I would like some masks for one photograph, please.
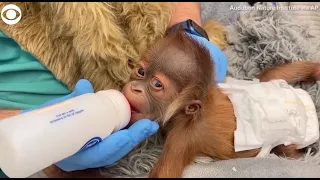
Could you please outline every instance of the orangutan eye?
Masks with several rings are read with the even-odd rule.
[[[151,85],[156,89],[162,89],[163,87],[162,83],[158,80],[157,79],[153,79],[152,81],[151,79]]]
[[[145,77],[145,69],[141,67],[137,70],[137,72],[138,76],[143,77]]]

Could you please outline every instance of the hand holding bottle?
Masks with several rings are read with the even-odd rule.
[[[84,169],[101,167],[112,164],[119,160],[123,157],[139,144],[143,140],[152,135],[158,130],[159,126],[157,123],[148,119],[145,119],[138,121],[132,125],[127,129],[120,130],[112,134],[105,139],[101,142],[90,148],[79,152],[55,164],[63,170],[66,171],[84,170]],[[88,93],[92,93],[93,89],[91,83],[86,80],[80,80],[76,85],[74,91],[70,94],[64,97],[63,97],[49,101],[38,107],[36,109],[46,106],[52,105],[74,97]],[[34,109],[30,109],[22,111],[25,112],[30,111]]]

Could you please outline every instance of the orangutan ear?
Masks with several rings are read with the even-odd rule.
[[[203,105],[201,101],[199,100],[193,100],[187,105],[186,105],[185,109],[185,113],[188,114],[194,114],[198,112],[202,107]]]

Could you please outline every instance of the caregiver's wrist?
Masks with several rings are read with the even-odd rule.
[[[176,2],[176,6],[172,14],[171,20],[169,24],[168,28],[172,27],[174,25],[187,20],[190,19],[192,20],[200,26],[202,26],[201,13],[200,6],[200,2]]]
[[[2,120],[10,117],[13,116],[20,114],[22,110],[16,109],[0,109],[0,120]]]

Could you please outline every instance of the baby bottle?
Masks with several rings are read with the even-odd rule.
[[[14,116],[0,121],[0,167],[5,174],[11,178],[24,178],[29,176],[78,152],[93,146],[114,132],[119,130],[127,126],[130,120],[130,106],[127,100],[123,94],[116,90],[106,90],[95,93],[90,93],[75,97],[53,105]]]

